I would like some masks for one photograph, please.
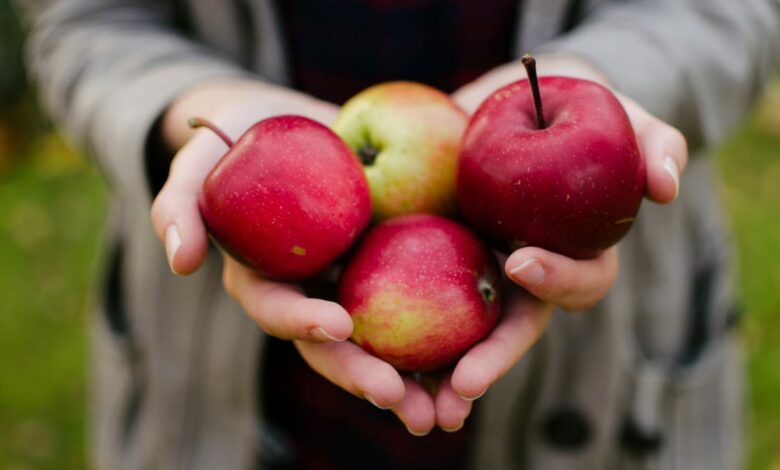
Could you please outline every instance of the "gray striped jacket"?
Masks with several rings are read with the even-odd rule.
[[[29,64],[45,104],[71,137],[92,153],[114,187],[111,263],[94,328],[91,448],[95,466],[102,469],[247,469],[260,462],[268,440],[256,402],[262,333],[220,289],[220,259],[214,255],[198,273],[185,279],[171,276],[149,220],[150,201],[143,148],[150,128],[170,101],[189,87],[214,78],[250,74],[262,80],[286,83],[286,54],[272,4],[269,0],[25,0],[22,6],[30,23]],[[730,330],[735,314],[728,243],[721,225],[709,160],[696,157],[686,172],[679,201],[662,209],[646,202],[631,234],[621,245],[621,275],[608,297],[592,311],[574,315],[558,312],[544,337],[528,356],[482,398],[477,420],[478,435],[473,458],[473,468],[584,469],[631,468],[702,469],[741,467],[743,390],[739,348]],[[780,44],[780,3],[775,0],[525,0],[518,14],[522,25],[515,40],[516,51],[559,51],[580,55],[601,66],[616,87],[661,118],[683,130],[695,151],[718,142],[744,115],[761,86],[771,77]],[[575,27],[564,34],[562,26],[566,17],[575,18]],[[188,28],[180,32],[181,15],[186,15]]]

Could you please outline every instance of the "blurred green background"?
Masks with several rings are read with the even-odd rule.
[[[78,469],[84,467],[86,373],[87,357],[87,318],[101,253],[102,227],[107,208],[107,192],[98,174],[45,123],[26,86],[21,63],[22,32],[10,13],[9,0],[0,0],[0,469]],[[718,156],[723,184],[724,205],[732,221],[741,267],[739,285],[747,315],[742,327],[748,351],[751,387],[750,468],[780,470],[780,342],[773,338],[780,328],[780,81],[772,87],[750,120],[720,149]]]

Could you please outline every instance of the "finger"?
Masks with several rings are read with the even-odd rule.
[[[228,292],[242,307],[247,313],[267,334],[283,339],[302,339],[312,341],[344,341],[352,334],[353,324],[349,313],[335,302],[306,297],[299,288],[286,284],[266,280],[250,269],[242,265],[229,256],[224,255],[223,284]]]
[[[452,374],[451,385],[456,394],[467,400],[474,400],[480,397],[487,391],[488,387],[509,371],[538,339],[548,324],[553,307],[522,294],[519,289],[514,289],[509,298],[504,317],[489,336],[466,353],[457,364]]]
[[[505,271],[510,279],[540,299],[572,311],[588,310],[604,297],[616,278],[618,271],[618,254],[617,247],[609,248],[593,259],[576,260],[535,247],[527,247],[515,251],[505,262]]]
[[[462,428],[472,408],[472,401],[465,400],[459,396],[452,387],[451,381],[451,377],[447,376],[441,381],[438,392],[435,399],[437,425],[443,430],[447,432],[455,432]]]
[[[434,403],[429,393],[419,384],[409,377],[403,377],[403,381],[405,388],[405,395],[402,401],[392,409],[395,414],[404,424],[409,432],[416,436],[423,436],[428,434],[432,430],[436,423],[436,411]]]
[[[643,108],[628,98],[621,96],[620,99],[623,104],[635,130],[638,144],[645,161],[647,173],[647,197],[655,202],[664,203],[672,202],[677,197],[679,190],[680,176],[687,165],[688,157],[687,142],[680,131],[646,112]]]
[[[168,179],[152,205],[151,216],[155,232],[165,246],[167,258],[172,271],[178,274],[190,274],[198,268],[206,256],[208,244],[207,233],[198,208],[198,198],[204,181],[209,172],[226,150],[225,145],[218,138],[201,132],[179,151],[171,164]]]
[[[296,346],[304,360],[318,373],[336,385],[359,398],[366,399],[379,408],[388,409],[398,406],[405,398],[405,384],[398,372],[391,366],[385,362],[369,354],[353,343],[349,342],[327,343],[316,343],[304,341],[295,341]]]
[[[657,125],[651,126],[642,135],[638,136],[640,148],[645,156],[647,171],[647,198],[659,203],[669,203],[676,199],[679,193],[680,176],[687,163],[687,146],[684,138],[680,132],[658,120]]]

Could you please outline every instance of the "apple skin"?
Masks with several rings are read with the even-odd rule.
[[[342,107],[333,128],[360,157],[370,186],[374,218],[379,221],[406,214],[421,213],[452,214],[456,210],[455,193],[455,178],[458,153],[463,132],[468,122],[468,115],[444,93],[431,87],[413,82],[388,82],[371,87],[354,96]],[[361,151],[367,146],[377,152],[375,158],[361,156]]]
[[[465,227],[439,216],[420,214],[391,219],[369,230],[348,262],[340,280],[339,303],[351,314],[354,325],[352,340],[364,349],[403,371],[424,372],[440,369],[451,364],[463,355],[471,346],[489,333],[500,316],[501,300],[499,267],[492,251]]]
[[[629,230],[640,206],[646,187],[645,167],[630,121],[618,100],[608,89],[594,82],[566,77],[543,77],[539,81],[547,128],[538,129],[529,81],[521,80],[501,88],[483,102],[472,118],[464,135],[457,176],[458,203],[467,222],[502,250],[513,250],[527,245],[539,247],[577,259],[591,258],[618,242]]]
[[[256,123],[237,141],[206,178],[199,201],[201,215],[210,233],[227,252],[266,277],[285,281],[306,279],[320,272],[348,249],[370,221],[370,197],[366,180],[360,164],[346,144],[326,126],[305,117],[288,115],[273,117]]]

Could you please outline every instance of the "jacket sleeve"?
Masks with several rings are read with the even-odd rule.
[[[540,48],[547,52],[565,52],[575,54],[601,67],[616,88],[639,102],[652,113],[683,131],[692,147],[716,144],[743,119],[754,99],[773,76],[780,51],[780,0],[636,0],[627,2],[610,2],[588,15],[577,28]]]
[[[117,190],[148,193],[144,165],[144,150],[150,130],[167,105],[179,94],[198,83],[222,77],[231,77],[248,74],[239,67],[213,55],[204,47],[188,39],[176,29],[172,1],[148,0],[24,0],[19,5],[30,30],[27,51],[29,73],[37,83],[44,106],[77,144],[96,157],[100,166]]]

